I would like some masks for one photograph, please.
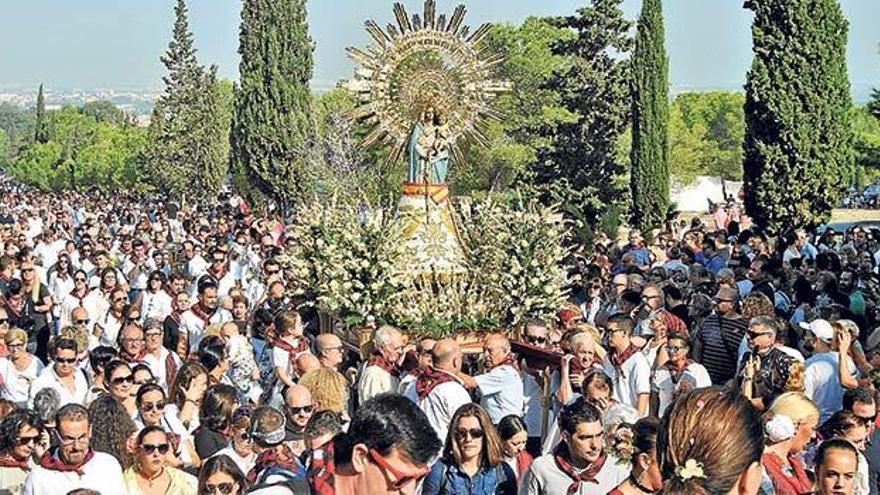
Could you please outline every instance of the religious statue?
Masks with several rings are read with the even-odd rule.
[[[449,163],[449,127],[433,107],[428,107],[421,115],[420,119],[414,125],[409,144],[408,170],[407,183],[438,184],[445,184],[447,175]]]

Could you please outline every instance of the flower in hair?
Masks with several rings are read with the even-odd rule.
[[[679,466],[676,470],[676,474],[681,480],[685,481],[696,478],[706,479],[703,469],[703,464],[691,458],[687,460],[683,466]]]

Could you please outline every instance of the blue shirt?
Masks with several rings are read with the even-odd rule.
[[[517,487],[516,482],[516,475],[507,463],[502,462],[494,468],[484,467],[472,478],[452,464],[447,464],[442,460],[434,464],[422,487],[422,495],[515,495]]]

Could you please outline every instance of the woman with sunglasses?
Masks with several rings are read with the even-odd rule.
[[[0,487],[6,488],[14,495],[19,495],[22,491],[25,479],[34,465],[34,459],[43,452],[38,452],[39,441],[43,430],[42,422],[35,412],[24,410],[19,410],[10,414],[0,424]]]
[[[244,474],[240,471],[236,464],[226,456],[220,455],[209,459],[204,463],[199,473],[198,484],[198,495],[240,495],[244,492],[245,482]]]
[[[107,364],[104,370],[104,378],[105,382],[108,386],[110,395],[122,405],[131,418],[136,417],[137,413],[135,398],[132,392],[134,381],[134,376],[131,369],[128,364],[120,360],[114,360]]]
[[[59,304],[55,304],[52,309],[52,315],[56,326],[55,329],[60,328],[61,304],[74,288],[73,271],[69,256],[65,253],[59,254],[57,262],[48,270],[48,288],[54,299]]]
[[[95,298],[88,297],[91,293],[88,283],[88,274],[83,270],[77,270],[73,275],[72,281],[74,286],[60,299],[60,307],[59,318],[61,327],[65,327],[69,325],[80,325],[88,327],[90,322],[88,318],[81,321],[76,321],[73,317],[73,310],[79,307],[86,308],[89,315],[95,312]]]
[[[167,434],[160,426],[147,426],[137,435],[136,444],[136,463],[123,473],[128,495],[189,495],[195,491],[197,484],[196,478],[178,469],[167,465],[166,459],[173,446]]]
[[[40,374],[44,367],[41,361],[27,351],[26,348],[28,337],[26,332],[18,328],[10,328],[4,339],[10,355],[0,359],[0,379],[4,385],[0,389],[0,397],[12,401],[20,407],[27,407],[30,385]]]
[[[513,470],[504,460],[501,441],[487,413],[481,406],[471,403],[460,407],[453,416],[441,459],[432,468],[424,483],[422,491],[423,495],[467,494],[472,495],[512,495],[516,493],[517,486],[516,475]]]
[[[164,390],[158,384],[150,383],[141,386],[136,396],[136,402],[138,410],[138,414],[134,421],[138,429],[154,426],[162,428],[173,441],[173,449],[169,456],[170,465],[177,467],[182,466],[197,466],[201,463],[195,450],[192,435],[184,429],[175,426],[175,421],[166,412],[167,402]]]

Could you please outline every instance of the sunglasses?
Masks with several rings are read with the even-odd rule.
[[[546,343],[548,339],[546,337],[532,336],[527,335],[526,337],[525,335],[525,340],[529,343],[538,345]]]
[[[392,491],[401,491],[406,486],[411,483],[416,483],[426,476],[430,471],[426,470],[417,475],[406,475],[395,468],[375,449],[371,448],[368,452],[371,459],[383,472],[388,479],[388,474],[394,477],[393,482],[390,478]]]
[[[280,273],[280,270],[267,270],[265,271],[267,275],[274,275]]]
[[[9,320],[8,318],[0,318],[0,325],[7,324],[8,324]]]
[[[77,319],[76,321],[75,319],[75,324],[80,325],[85,325],[89,323],[91,321],[88,319]]]
[[[120,385],[127,382],[127,383],[131,384],[135,381],[132,374],[126,376],[113,378],[111,379],[111,383],[115,385]]]
[[[158,445],[144,444],[139,447],[142,452],[148,455],[152,454],[153,452],[158,451],[159,454],[164,455],[168,453],[170,447],[168,443]]]
[[[34,272],[34,269],[32,268],[24,268],[20,270],[22,271],[20,272],[25,273],[29,273]]]
[[[227,495],[233,493],[234,484],[231,482],[225,482],[217,484],[205,484],[204,489],[204,493],[208,495],[220,494]]]
[[[680,351],[684,347],[678,346],[666,345],[666,349],[669,354],[674,354]]]
[[[146,412],[149,412],[155,410],[161,411],[166,407],[166,403],[163,401],[159,401],[157,402],[146,402],[141,405],[141,409]]]
[[[483,429],[477,428],[468,429],[462,428],[456,428],[455,433],[456,437],[460,439],[464,439],[468,436],[474,439],[479,439],[483,437],[484,433]]]
[[[40,438],[39,436],[23,436],[16,438],[15,442],[18,446],[22,446],[27,445],[33,442],[34,443],[38,442]]]
[[[75,358],[56,358],[55,361],[56,362],[60,364],[73,364],[77,362],[77,358],[73,357]]]
[[[77,282],[86,282],[87,280],[86,278],[78,277],[74,279],[76,283]]]
[[[770,335],[772,334],[768,332],[756,332],[748,331],[747,334],[749,340],[754,340],[763,336]]]
[[[125,297],[117,297],[119,298],[114,298],[113,301],[115,303],[120,302],[124,302],[128,299]]]
[[[297,415],[301,413],[310,414],[314,411],[314,405],[307,405],[309,406],[295,407],[288,407],[288,411],[289,411],[291,415]]]
[[[866,427],[869,426],[874,423],[877,417],[877,414],[874,415],[869,417],[855,416],[864,423]]]

